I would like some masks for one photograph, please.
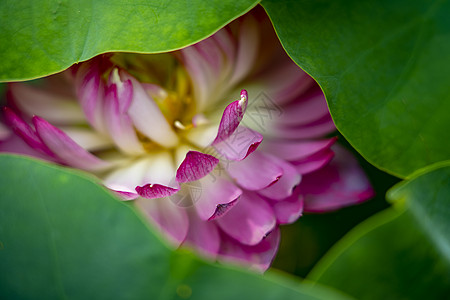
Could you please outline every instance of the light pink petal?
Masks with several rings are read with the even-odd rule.
[[[239,263],[245,266],[248,266],[256,271],[263,272],[269,268],[277,252],[280,240],[280,232],[278,228],[276,228],[271,232],[258,244],[253,246],[243,245],[229,237],[222,237],[222,242],[219,254],[221,258],[226,261]]]
[[[189,182],[198,180],[202,178],[211,172],[216,166],[219,162],[219,160],[213,156],[199,152],[195,151],[189,151],[186,155],[184,160],[178,168],[176,176],[176,180],[181,183]]]
[[[287,198],[282,201],[272,201],[271,204],[277,219],[278,224],[290,224],[296,221],[302,215],[303,211],[303,197],[297,192],[288,198]]]
[[[269,141],[263,145],[263,151],[267,152],[274,155],[278,157],[289,161],[293,161],[302,159],[331,147],[333,145],[337,138],[332,138],[330,139],[317,140],[307,141],[277,141],[273,140]]]
[[[14,132],[24,140],[26,144],[28,144],[31,148],[51,157],[55,157],[53,153],[44,143],[41,139],[31,127],[11,110],[7,107],[4,107],[3,109],[6,121],[10,126]]]
[[[105,119],[111,137],[122,152],[131,155],[138,155],[145,152],[137,136],[132,122],[128,114],[128,110],[132,100],[133,92],[132,85],[130,80],[126,80],[125,82],[112,83],[108,86],[105,98]],[[118,71],[113,71],[112,73],[117,72]]]
[[[198,250],[203,254],[210,258],[214,258],[216,257],[220,247],[220,238],[219,231],[216,224],[213,222],[206,222],[198,218],[198,216],[194,212],[188,213],[189,221],[189,229],[185,240],[182,245],[190,246]]]
[[[235,68],[232,76],[229,80],[229,84],[233,85],[237,83],[246,77],[250,72],[254,66],[256,61],[259,50],[260,38],[258,23],[254,17],[250,15],[248,15],[241,19],[239,29],[239,35],[237,43],[238,46],[237,53],[235,60]]]
[[[221,176],[214,177],[206,177],[200,180],[201,188],[201,193],[198,199],[195,203],[195,208],[200,219],[205,220],[212,220],[223,216],[235,205],[242,192],[237,186]]]
[[[261,242],[264,237],[271,231],[273,230],[276,223],[276,219],[273,211],[269,204],[261,197],[254,193],[244,192],[233,208],[220,218],[216,219],[216,221],[224,232],[238,241],[243,244],[250,245],[255,245]]]
[[[158,184],[147,184],[143,186],[137,186],[135,189],[138,194],[143,197],[149,199],[161,198],[170,196],[178,192],[179,189],[165,186]]]
[[[63,95],[52,93],[54,91],[41,89],[24,83],[12,83],[8,85],[11,92],[13,103],[23,112],[29,116],[38,115],[51,122],[58,124],[76,124],[85,123],[86,121],[84,114],[80,107],[79,103],[73,99],[69,98],[65,95]]]
[[[213,146],[228,139],[235,131],[239,125],[245,113],[248,101],[248,95],[246,90],[241,90],[241,100],[235,101],[229,104],[225,109],[221,119],[217,135],[215,139],[212,144]]]
[[[120,72],[120,76],[124,82],[130,80],[132,84],[133,95],[131,103],[128,109],[128,114],[134,125],[140,132],[156,143],[168,148],[176,146],[178,143],[178,138],[174,131],[164,116],[155,102],[145,90],[144,88],[135,78],[124,72]]]
[[[4,124],[0,122],[0,141],[4,140],[11,136],[12,134],[12,133],[9,129],[9,128],[4,125]]]
[[[283,160],[271,155],[266,155],[267,158],[271,160],[277,165],[283,169],[283,174],[279,180],[270,186],[264,189],[258,191],[258,193],[268,198],[276,200],[281,200],[288,197],[292,195],[294,188],[300,183],[301,177],[295,168],[289,163]]]
[[[189,74],[191,78],[193,85],[195,100],[199,111],[203,111],[208,103],[208,101],[213,102],[216,100],[207,98],[211,95],[212,88],[215,88],[217,84],[212,80],[216,78],[215,77],[213,72],[208,64],[195,47],[186,47],[180,51],[183,63]]]
[[[227,160],[235,161],[239,161],[243,160],[257,149],[263,140],[263,136],[258,132],[243,126],[239,126],[228,139],[222,141],[218,143],[213,145],[212,148]]]
[[[237,162],[231,162],[225,167],[231,177],[242,187],[248,190],[260,190],[273,184],[279,180],[283,174],[283,168],[270,159],[268,159],[266,155],[259,151],[255,151],[244,160]]]
[[[284,111],[282,117],[277,120],[280,124],[293,125],[304,125],[313,122],[322,118],[325,116],[329,115],[327,104],[324,96],[319,87],[318,90],[315,91],[298,99],[291,104],[284,106]]]
[[[51,151],[53,152],[67,165],[89,171],[97,171],[105,169],[111,166],[109,162],[103,161],[90,153],[81,147],[71,139],[62,131],[41,118],[35,116],[33,119],[33,123],[40,138]]]
[[[304,176],[299,188],[304,197],[305,212],[323,212],[362,202],[374,196],[374,192],[366,176],[357,161],[349,151],[340,146],[336,146],[332,147],[336,154],[334,159],[325,167],[315,172]]]
[[[304,175],[318,170],[323,167],[331,161],[334,156],[334,152],[330,149],[326,149],[301,160],[293,161],[290,163],[296,168],[297,172]]]
[[[91,61],[91,62],[82,64],[78,69],[75,80],[77,94],[82,108],[87,119],[91,126],[101,133],[105,133],[107,132],[104,120],[103,108],[104,102],[104,85],[101,79],[101,70],[97,61]]]
[[[186,238],[189,226],[189,221],[185,209],[179,207],[171,202],[169,198],[151,199],[138,198],[135,202],[138,208],[142,210],[151,223],[155,225],[161,232],[163,236],[168,237],[175,246],[179,246]]]
[[[274,124],[274,126],[270,128],[269,134],[275,138],[284,139],[306,139],[319,138],[336,131],[336,129],[330,115],[326,115],[326,116],[314,122],[310,123],[306,125],[296,126],[284,126],[280,124]]]

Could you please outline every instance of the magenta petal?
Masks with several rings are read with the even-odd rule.
[[[165,186],[158,184],[147,184],[143,186],[137,186],[135,189],[138,194],[143,197],[149,199],[161,198],[170,196],[178,192],[180,190],[178,189]]]
[[[296,161],[291,162],[294,166],[298,173],[302,174],[302,175],[310,173],[320,169],[330,162],[334,156],[334,152],[330,149],[325,149],[325,150],[312,155],[304,159]]]
[[[283,174],[279,180],[270,186],[257,192],[260,194],[271,199],[275,199],[280,200],[288,197],[292,195],[294,188],[300,183],[301,177],[295,168],[289,163],[283,160],[271,155],[266,155],[266,157],[272,160],[272,161],[283,169]]]
[[[243,245],[229,237],[224,236],[222,239],[222,244],[219,253],[222,259],[247,265],[254,270],[262,272],[269,268],[277,252],[280,241],[280,232],[279,228],[276,228],[271,232],[259,243],[253,246]]]
[[[282,201],[276,201],[271,202],[273,211],[274,210],[277,220],[278,224],[289,224],[294,222],[302,215],[303,211],[303,197],[297,193],[296,193],[290,197],[285,199]]]
[[[216,166],[219,162],[219,160],[213,156],[199,152],[195,151],[189,151],[177,171],[176,180],[181,183],[189,182],[198,180],[202,178],[211,172]]]
[[[329,148],[333,145],[337,138],[333,138],[329,139],[309,141],[270,141],[264,144],[263,150],[276,156],[283,159],[290,161],[300,160],[325,149]]]
[[[65,163],[70,166],[90,171],[98,171],[110,167],[110,163],[102,160],[93,155],[81,147],[71,139],[61,130],[53,126],[45,120],[35,116],[33,120],[37,133],[46,146],[53,152]]]
[[[105,116],[106,124],[109,130],[111,137],[122,152],[132,155],[136,155],[144,153],[145,151],[138,139],[133,123],[128,115],[128,111],[133,95],[132,82],[129,80],[116,84],[111,82],[107,89],[105,99]]]
[[[46,146],[33,129],[10,109],[6,107],[3,108],[6,120],[16,134],[22,138],[31,148],[49,156],[54,158],[54,155],[50,149]]]
[[[340,146],[336,146],[332,147],[336,154],[334,159],[325,167],[313,173],[307,174],[303,178],[299,188],[304,197],[305,212],[323,212],[362,202],[374,196],[374,192],[366,176],[357,161],[349,151]]]
[[[215,139],[212,144],[214,146],[217,144],[226,140],[234,133],[236,129],[239,125],[244,115],[245,111],[247,107],[248,99],[247,91],[242,89],[241,94],[241,100],[235,101],[228,105],[225,109],[221,119],[217,135]]]
[[[179,246],[186,238],[189,225],[189,221],[185,209],[179,207],[172,203],[169,198],[151,199],[145,199],[141,198],[135,201],[137,205],[144,213],[151,223],[155,225],[160,230],[164,236],[168,237],[175,246]]]
[[[212,220],[223,216],[231,208],[235,205],[237,200],[242,193],[242,190],[237,187],[237,186],[226,179],[218,176],[214,178],[205,178],[200,181],[202,192],[195,204],[195,208],[200,219],[205,220]]]
[[[245,159],[245,158],[256,150],[262,141],[263,137],[260,133],[250,129],[243,126],[239,126],[228,139],[222,141],[212,146],[219,153],[224,156],[225,159],[235,161],[240,161]]]
[[[76,76],[76,90],[81,106],[88,121],[98,132],[106,133],[106,127],[104,121],[103,109],[104,101],[104,85],[100,77],[101,71],[97,61],[91,61],[91,62],[82,64],[78,69]]]
[[[237,162],[230,162],[228,166],[226,166],[229,174],[240,186],[248,190],[260,190],[266,188],[280,179],[283,174],[283,169],[272,160],[267,158],[267,155],[259,151],[256,151],[244,160]]]
[[[198,218],[198,216],[194,213],[188,213],[189,221],[189,229],[185,240],[182,244],[194,247],[199,250],[205,255],[212,258],[216,257],[219,250],[220,244],[220,237],[219,232],[217,226],[214,222],[206,222]]]
[[[242,244],[251,245],[256,245],[272,230],[276,224],[276,220],[273,210],[267,202],[255,193],[244,192],[233,208],[220,218],[216,220],[222,230]]]

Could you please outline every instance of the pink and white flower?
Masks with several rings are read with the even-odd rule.
[[[279,225],[295,222],[305,212],[324,212],[363,201],[374,195],[369,182],[351,154],[335,144],[336,138],[326,136],[335,131],[323,94],[315,81],[294,64],[282,49],[266,17],[257,12],[242,17],[203,41],[178,51],[159,55],[109,54],[100,56],[45,79],[40,84],[14,83],[8,86],[8,107],[4,108],[5,122],[16,134],[8,137],[8,131],[0,127],[4,141],[0,145],[0,150],[30,155],[92,173],[103,180],[104,185],[126,200],[133,200],[155,226],[176,246],[189,245],[209,257],[241,262],[261,270],[268,268],[277,250],[280,238]]]

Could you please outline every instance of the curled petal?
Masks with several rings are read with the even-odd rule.
[[[188,182],[199,180],[209,174],[216,166],[219,162],[218,159],[211,155],[195,151],[189,151],[186,155],[184,160],[179,167],[176,174],[176,178],[177,182],[183,183]]]
[[[261,143],[263,139],[262,135],[256,131],[250,129],[243,126],[239,126],[227,139],[213,145],[212,148],[223,156],[225,159],[235,161],[240,161],[245,159],[258,148]]]
[[[247,107],[248,99],[248,95],[246,90],[241,90],[241,100],[235,101],[229,104],[225,109],[222,116],[219,126],[218,132],[216,137],[212,144],[213,146],[228,139],[235,131],[239,125],[245,113]]]
[[[138,194],[143,197],[149,199],[161,198],[170,196],[176,193],[180,189],[165,186],[158,184],[147,184],[143,186],[137,186],[135,189]]]
[[[266,155],[267,158],[273,161],[276,165],[280,166],[283,170],[283,174],[279,180],[273,184],[266,188],[258,191],[258,193],[268,198],[272,199],[281,200],[288,197],[292,195],[294,188],[300,183],[301,177],[295,168],[289,163],[283,160],[271,155]]]
[[[200,180],[201,188],[201,193],[195,205],[195,208],[199,217],[204,221],[211,220],[221,217],[227,213],[236,203],[242,192],[237,186],[226,179],[217,175],[216,177],[206,177]]]
[[[222,244],[219,253],[222,259],[234,262],[243,263],[256,271],[263,272],[268,269],[274,258],[279,246],[280,240],[280,230],[276,228],[266,236],[261,242],[256,245],[250,246],[241,244],[237,241],[229,237],[224,236],[222,239]]]
[[[244,192],[236,205],[223,216],[216,220],[222,230],[229,235],[241,243],[247,245],[255,245],[261,242],[266,235],[273,230],[276,224],[276,219],[273,210],[267,202],[259,196],[254,193]]]
[[[290,224],[296,221],[302,215],[303,211],[303,196],[299,195],[299,192],[297,192],[288,198],[287,198],[282,201],[271,201],[272,208],[276,216],[278,224]]]
[[[373,197],[374,192],[366,176],[357,161],[349,151],[340,146],[336,146],[332,147],[336,154],[334,159],[325,167],[317,171],[304,176],[299,188],[304,196],[304,204],[306,212],[325,212],[361,202]]]
[[[239,162],[231,162],[225,166],[231,177],[242,187],[248,190],[260,190],[266,188],[279,180],[283,174],[283,168],[275,163],[273,160],[267,158],[267,155],[257,150],[245,159]]]

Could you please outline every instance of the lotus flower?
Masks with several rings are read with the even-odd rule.
[[[101,178],[104,185],[125,200],[132,200],[152,223],[176,246],[187,245],[214,259],[237,262],[263,271],[268,268],[277,250],[280,238],[279,225],[295,222],[305,212],[323,212],[363,201],[371,197],[373,192],[367,179],[350,153],[335,144],[336,138],[325,137],[335,131],[323,94],[315,81],[294,64],[284,52],[276,37],[266,16],[257,11],[240,18],[201,42],[171,53],[152,55],[124,54],[107,54],[79,64],[62,73],[48,77],[35,84],[13,83],[8,86],[8,107],[4,108],[5,121],[16,134],[9,137],[6,130],[0,150],[35,156],[56,163],[84,170]]]

